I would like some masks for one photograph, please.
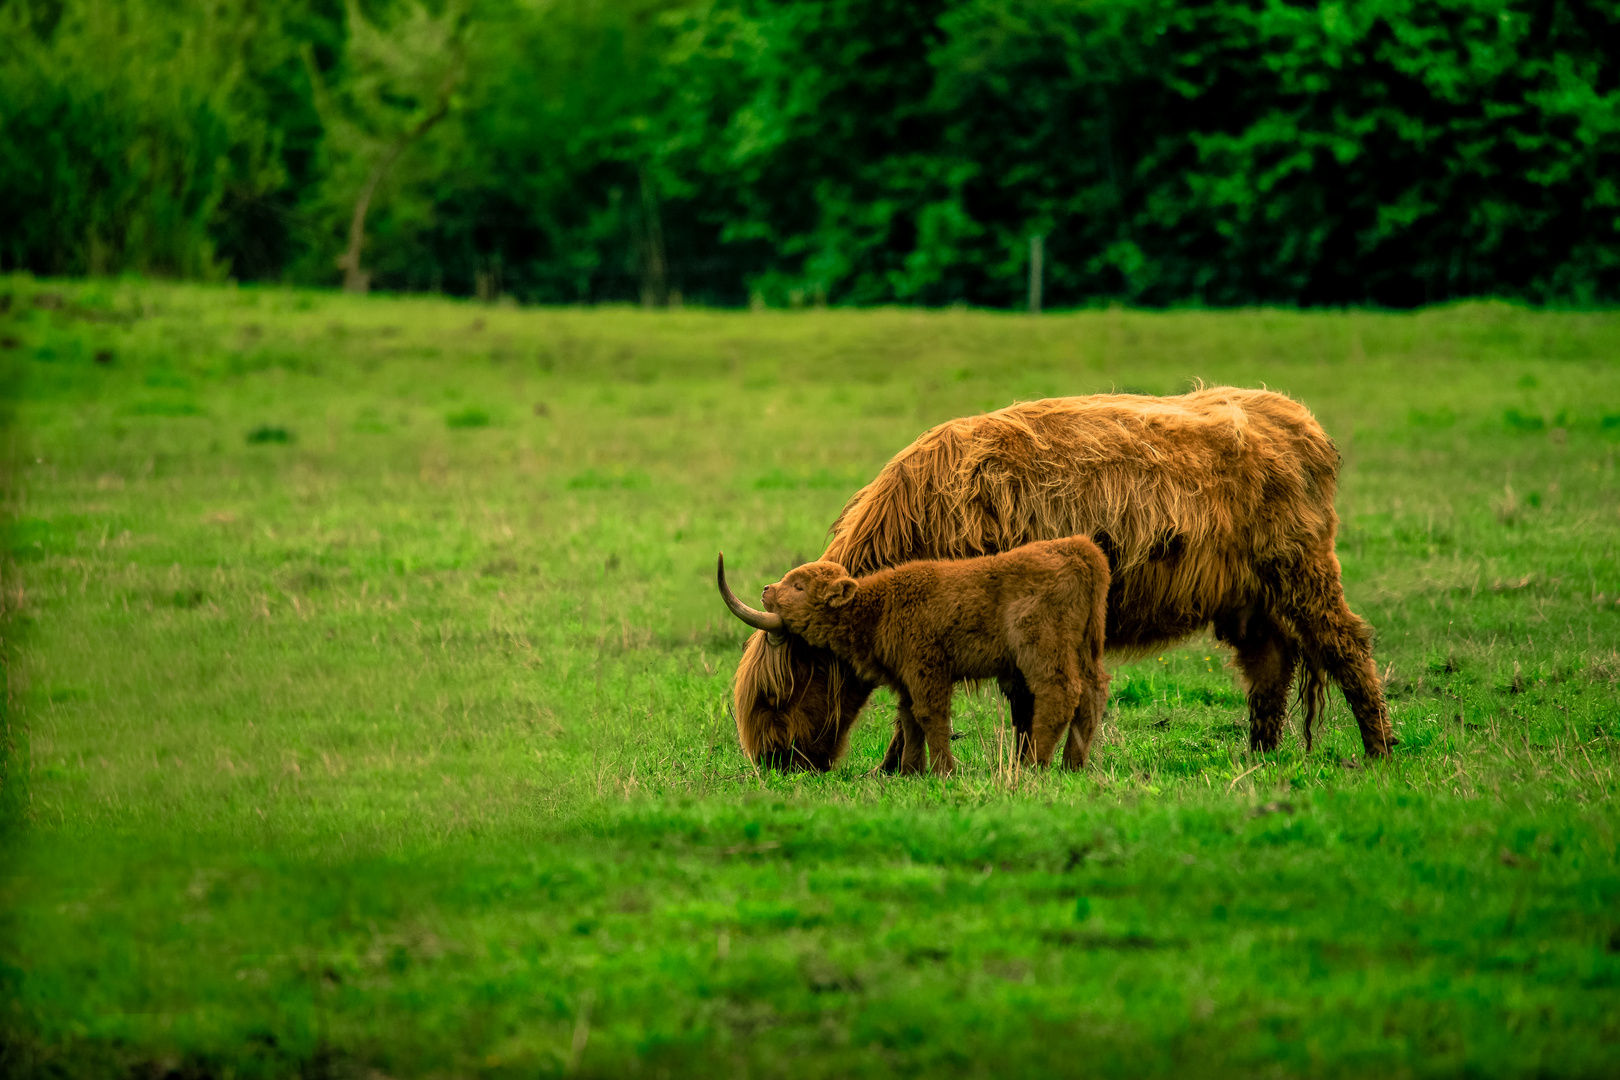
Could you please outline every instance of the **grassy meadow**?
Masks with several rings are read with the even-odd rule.
[[[1030,318],[972,311],[545,310],[261,289],[0,278],[0,361],[6,373],[4,641],[8,684],[0,868],[0,1071],[8,1076],[353,1077],[1056,1075],[1600,1076],[1620,1071],[1620,482],[1620,315],[1471,304],[1413,313],[1099,310]],[[1085,774],[1031,774],[1010,765],[1003,709],[989,692],[958,695],[958,776],[877,778],[893,698],[878,694],[843,766],[826,776],[756,774],[738,749],[727,686],[745,633],[713,595],[716,550],[744,596],[820,548],[837,508],[893,454],[933,422],[1031,397],[1125,389],[1171,394],[1198,380],[1282,389],[1308,403],[1344,452],[1340,550],[1351,605],[1373,622],[1400,745],[1388,764],[1368,764],[1338,692],[1314,754],[1293,734],[1270,756],[1247,752],[1244,706],[1223,651],[1205,638],[1116,669],[1110,715]]]

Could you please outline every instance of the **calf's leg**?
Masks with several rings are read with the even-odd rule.
[[[1081,677],[1081,701],[1074,710],[1074,721],[1069,726],[1069,741],[1063,745],[1063,766],[1067,769],[1084,769],[1086,760],[1092,752],[1092,738],[1097,737],[1097,728],[1103,721],[1103,712],[1108,706],[1108,666],[1105,661],[1106,609],[1099,605],[1074,654]]]
[[[1106,669],[1099,657],[1094,665],[1096,673],[1088,680],[1083,676],[1089,687],[1083,690],[1068,726],[1063,759],[1064,768],[1082,769],[1089,757],[1089,749],[1106,709],[1109,679]],[[1019,752],[1024,761],[1032,760],[1032,733],[1034,725],[1035,699],[1021,674],[1016,672],[998,679],[1001,691],[1008,699]]]
[[[1035,698],[1031,737],[1023,756],[1024,762],[1047,766],[1075,715],[1082,698],[1083,683],[1080,674],[1077,654],[1066,642],[1049,638],[1038,642],[1043,647],[1026,649],[1019,657],[1019,669]]]
[[[1099,649],[1094,656],[1087,658],[1090,662],[1082,662],[1082,692],[1069,728],[1062,764],[1069,769],[1082,769],[1087,761],[1091,744],[1105,711],[1110,679]]]
[[[1032,737],[1030,751],[1025,760],[1043,767],[1050,765],[1058,744],[1063,737],[1066,729],[1073,730],[1073,721],[1080,711],[1085,696],[1077,686],[1071,683],[1045,686],[1036,697]]]
[[[919,730],[921,737],[914,740],[908,730],[906,742],[906,760],[910,761],[913,745],[917,745],[919,759],[922,745],[926,742],[930,771],[936,775],[948,775],[956,769],[951,745],[950,703],[952,686],[947,681],[942,687],[931,685],[911,688],[911,707],[908,713]],[[913,771],[903,765],[902,772]]]

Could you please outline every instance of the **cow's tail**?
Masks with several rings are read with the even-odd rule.
[[[1325,707],[1328,684],[1328,676],[1326,670],[1308,659],[1304,661],[1299,694],[1303,710],[1304,737],[1307,754],[1311,751],[1313,744],[1313,730],[1320,718]]]

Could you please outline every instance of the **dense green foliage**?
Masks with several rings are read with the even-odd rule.
[[[135,282],[49,285],[0,279],[0,358],[23,376],[7,436],[0,622],[11,689],[3,804],[21,820],[0,841],[0,1074],[10,1077],[697,1076],[1609,1076],[1620,1066],[1620,478],[1620,316],[1470,304],[1412,314],[1089,311],[1035,319],[984,312],[517,310],[458,302]],[[724,548],[739,587],[754,588],[818,546],[843,499],[929,423],[1025,397],[1130,386],[1167,393],[1195,378],[1284,389],[1309,403],[1344,453],[1340,548],[1350,603],[1373,623],[1400,744],[1391,762],[1369,766],[1339,695],[1309,756],[1294,731],[1275,754],[1247,753],[1241,695],[1208,638],[1120,667],[1094,761],[1082,776],[1011,769],[1004,715],[993,694],[957,696],[960,773],[950,779],[873,777],[894,713],[880,693],[844,765],[828,776],[755,775],[738,751],[726,690],[744,633],[713,595],[714,553]]]
[[[467,53],[452,115],[400,158],[376,200],[365,257],[378,285],[569,302],[680,296],[702,302],[1016,304],[1023,294],[1029,236],[1046,236],[1049,302],[1381,304],[1403,306],[1478,294],[1579,303],[1620,299],[1620,4],[1612,0],[1376,0],[1370,3],[1135,0],[555,0],[447,0],[435,7]],[[2,0],[0,21],[0,267],[53,273],[131,270],[329,283],[364,172],[383,151],[318,107],[320,81],[338,98],[373,84],[374,44],[413,25],[414,0],[189,3],[180,10],[149,0]],[[370,113],[421,106],[405,78],[374,93]]]

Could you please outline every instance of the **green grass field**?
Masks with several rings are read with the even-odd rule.
[[[0,1071],[8,1076],[351,1077],[1054,1075],[1611,1076],[1620,1070],[1620,753],[1620,314],[1539,312],[1484,303],[1409,314],[1095,311],[1030,318],[978,312],[533,310],[287,291],[0,279],[0,358],[9,377],[4,624],[8,684],[0,911]],[[727,686],[745,634],[712,593],[717,549],[745,596],[820,546],[841,502],[928,424],[1030,397],[1124,389],[1174,394],[1194,379],[1283,389],[1309,404],[1344,452],[1341,552],[1351,605],[1374,623],[1400,745],[1389,763],[1369,766],[1338,694],[1313,755],[1291,734],[1275,755],[1247,753],[1244,707],[1223,652],[1206,638],[1116,669],[1109,719],[1085,774],[1029,774],[1009,764],[1002,706],[987,692],[958,696],[958,776],[875,778],[893,702],[879,693],[843,766],[828,776],[756,774],[738,750]]]

